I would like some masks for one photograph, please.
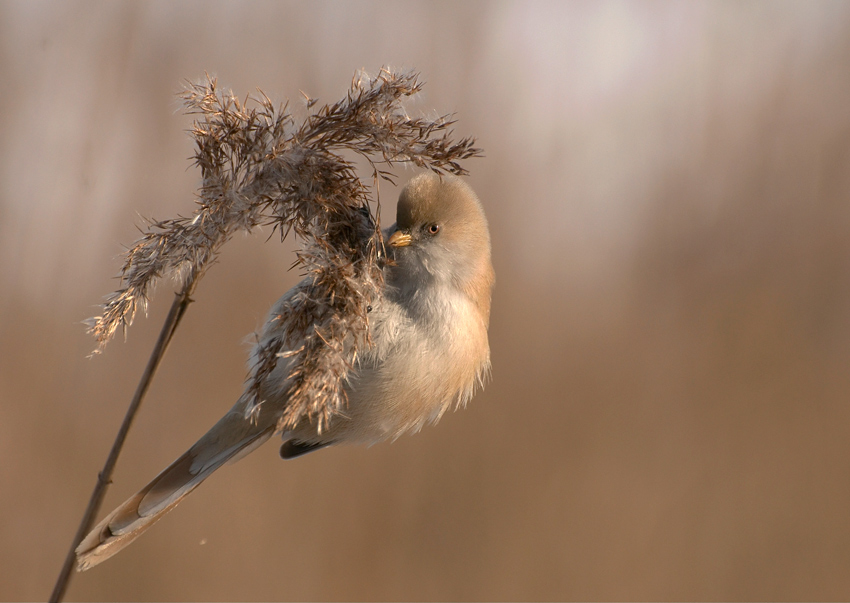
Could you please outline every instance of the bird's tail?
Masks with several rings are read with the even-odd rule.
[[[141,490],[113,511],[86,536],[76,549],[78,571],[84,571],[106,560],[131,543],[166,513],[173,508],[217,469],[229,461],[235,461],[252,451],[267,440],[274,431],[274,426],[258,426],[247,421],[241,413],[231,411],[193,446]]]

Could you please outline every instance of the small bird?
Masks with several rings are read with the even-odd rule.
[[[291,459],[329,445],[348,443],[371,444],[419,430],[425,423],[436,422],[449,407],[464,405],[490,373],[488,331],[491,296],[494,283],[489,230],[481,204],[472,189],[458,177],[427,173],[418,174],[402,189],[397,206],[397,222],[385,232],[392,259],[384,269],[385,291],[368,314],[372,346],[358,357],[345,381],[346,408],[321,431],[306,418],[282,434],[281,457]],[[247,411],[252,398],[246,392],[209,432],[140,491],[112,512],[84,538],[76,550],[79,571],[87,570],[122,550],[226,462],[244,457],[271,437],[288,403],[284,394],[266,395],[256,414]],[[287,357],[284,353],[267,379],[278,381],[262,385],[265,392],[284,392]],[[275,303],[256,345],[262,345],[296,286]]]

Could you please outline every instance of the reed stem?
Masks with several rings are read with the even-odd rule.
[[[187,283],[181,292],[177,293],[148,362],[102,470],[98,474],[96,483],[87,507],[71,545],[49,600],[52,603],[57,603],[62,600],[69,584],[76,558],[75,550],[92,526],[103,501],[117,461],[132,423],[156,371],[189,304],[193,301],[190,296],[195,283]]]

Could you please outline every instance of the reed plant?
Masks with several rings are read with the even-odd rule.
[[[453,115],[410,117],[404,102],[423,88],[417,72],[397,72],[384,68],[374,77],[357,72],[342,100],[321,106],[315,99],[306,97],[307,116],[297,120],[288,110],[288,104],[276,105],[261,91],[241,102],[232,92],[220,90],[214,77],[186,85],[181,95],[186,111],[195,118],[190,133],[195,143],[194,164],[200,168],[200,184],[193,214],[146,223],[141,238],[127,250],[120,273],[120,288],[105,299],[101,314],[86,321],[99,353],[118,331],[125,333],[140,310],[145,312],[156,284],[163,278],[176,277],[178,292],[93,492],[50,600],[62,600],[74,565],[74,549],[93,524],[131,424],[153,376],[202,276],[215,262],[225,243],[238,233],[269,227],[283,239],[292,233],[300,243],[294,264],[305,276],[275,318],[274,336],[265,340],[252,358],[245,391],[252,397],[249,412],[262,405],[262,385],[282,355],[292,358],[286,394],[289,402],[278,426],[282,430],[306,418],[322,429],[345,405],[343,382],[357,355],[370,346],[368,310],[383,291],[382,270],[387,261],[380,223],[380,181],[395,182],[394,167],[404,163],[441,173],[465,174],[462,161],[482,154],[471,138],[453,139]],[[357,158],[365,159],[365,177],[357,171]],[[302,342],[295,350],[285,344],[293,341]]]

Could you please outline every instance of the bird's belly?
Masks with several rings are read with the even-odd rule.
[[[471,395],[476,383],[489,365],[486,327],[477,321],[468,319],[468,303],[463,300],[440,309],[439,319],[412,319],[397,312],[392,305],[376,310],[377,318],[373,335],[374,347],[370,354],[365,355],[351,373],[345,388],[347,403],[341,414],[333,418],[324,433],[317,433],[315,424],[302,424],[293,429],[292,436],[307,443],[358,443],[369,444],[388,439],[394,439],[407,432],[416,432],[426,424],[437,421],[447,409],[456,404],[464,403]],[[465,325],[465,330],[454,329],[454,325]]]
[[[290,434],[298,440],[309,443],[347,443],[372,444],[383,440],[394,439],[405,433],[417,431],[425,425],[437,421],[451,405],[464,400],[471,393],[477,374],[466,369],[470,362],[457,362],[455,354],[445,353],[436,354],[421,345],[415,352],[416,359],[388,358],[377,366],[362,366],[353,373],[346,387],[347,403],[341,414],[333,418],[328,428],[323,433],[317,433],[315,424],[300,424]]]

